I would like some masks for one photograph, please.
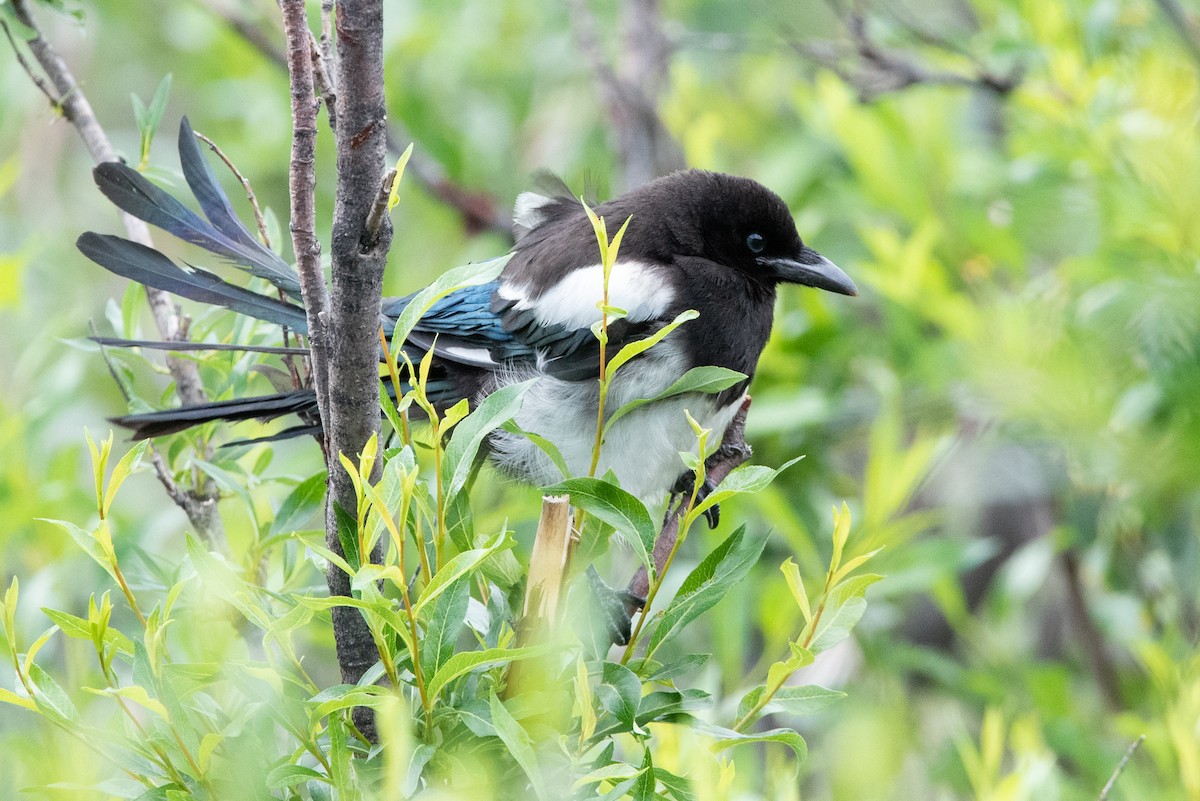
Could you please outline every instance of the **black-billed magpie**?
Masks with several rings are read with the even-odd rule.
[[[695,437],[683,410],[719,435],[738,409],[770,333],[777,285],[790,282],[854,296],[855,284],[838,267],[802,242],[785,202],[771,190],[748,178],[688,169],[656,180],[594,209],[613,227],[632,217],[610,277],[609,304],[628,312],[609,326],[610,352],[656,331],[690,308],[700,314],[620,370],[610,389],[607,409],[659,394],[692,367],[712,365],[739,371],[748,378],[720,393],[681,395],[644,406],[618,420],[606,437],[597,474],[613,470],[624,489],[647,500],[659,500],[683,472],[679,452],[695,449]],[[598,407],[598,343],[590,328],[599,320],[603,277],[596,237],[581,202],[564,194],[524,193],[517,198],[514,220],[515,248],[497,281],[452,292],[424,314],[404,346],[417,358],[432,349],[434,367],[428,387],[431,400],[444,408],[466,397],[473,403],[505,384],[533,379],[515,423],[554,442],[574,475],[588,474]],[[93,172],[99,188],[121,209],[203,248],[271,283],[299,303],[299,283],[292,268],[247,232],[204,159],[185,118],[180,128],[179,147],[184,175],[207,220],[122,163],[103,163]],[[115,236],[85,232],[78,241],[79,250],[105,268],[143,284],[306,332],[304,308],[230,284],[201,269],[183,270],[158,251]],[[311,422],[317,401],[312,389],[220,402],[114,418],[140,439],[171,433],[208,421],[274,418],[295,412]],[[506,474],[536,485],[555,483],[561,475],[549,457],[526,437],[497,430],[489,438],[490,459]],[[382,323],[387,332],[414,296],[384,299]],[[317,432],[315,426],[302,424],[275,437]]]

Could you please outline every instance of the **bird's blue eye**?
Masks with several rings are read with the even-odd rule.
[[[756,233],[752,233],[747,237],[746,242],[747,247],[752,253],[757,254],[761,253],[765,248],[765,241],[762,235]]]

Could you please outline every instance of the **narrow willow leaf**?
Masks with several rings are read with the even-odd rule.
[[[492,722],[497,734],[529,779],[532,787],[539,801],[545,801],[552,797],[548,792],[537,763],[532,741],[528,734],[514,718],[497,696],[493,694],[490,699],[490,707]]]
[[[614,528],[617,532],[631,547],[643,565],[653,576],[654,570],[652,555],[656,534],[656,527],[645,505],[635,496],[611,483],[596,478],[580,477],[567,480],[543,489],[545,495],[569,495],[573,506],[584,510]]]
[[[102,507],[103,511],[102,516],[107,517],[113,500],[119,488],[130,474],[136,469],[141,458],[149,444],[149,440],[143,440],[138,443],[122,457],[114,468],[108,482],[107,488],[104,495]]]
[[[790,556],[781,566],[788,588],[801,611],[806,623],[810,623],[812,618],[808,597],[798,567]]]
[[[485,547],[464,552],[455,556],[434,574],[433,578],[424,588],[414,606],[414,614],[420,616],[425,608],[452,584],[478,567],[482,562],[495,553],[513,546],[516,542],[506,530],[497,534]]]
[[[446,447],[443,462],[443,482],[446,488],[446,497],[451,498],[459,493],[466,484],[474,460],[485,437],[519,412],[526,392],[535,383],[531,380],[502,387],[486,397],[471,414],[456,426]]]
[[[469,264],[448,270],[415,296],[396,320],[390,342],[390,352],[399,353],[405,340],[421,317],[439,300],[457,289],[488,283],[499,276],[512,254],[477,264]]]
[[[673,331],[685,322],[695,319],[699,316],[699,311],[688,309],[676,316],[674,320],[663,327],[650,336],[625,345],[607,364],[605,372],[606,378],[610,380],[621,367],[630,360],[657,344]]]
[[[708,555],[688,576],[663,615],[650,640],[647,652],[648,657],[661,645],[675,635],[693,620],[715,605],[728,593],[729,589],[745,577],[761,555],[767,540],[767,533],[747,535],[744,524]]]
[[[530,658],[542,654],[547,650],[547,646],[531,646],[518,648],[494,648],[481,651],[460,652],[453,655],[427,683],[427,693],[430,699],[437,698],[443,689],[452,681],[470,672],[518,660]]]
[[[704,510],[725,501],[736,494],[757,493],[764,489],[781,473],[805,457],[799,456],[788,461],[778,468],[774,469],[759,465],[744,465],[734,470],[718,485],[717,489],[694,507],[688,516],[695,520]]]
[[[690,393],[710,394],[720,392],[746,379],[745,374],[727,368],[712,366],[702,366],[691,369],[663,391],[649,398],[636,399],[625,404],[608,417],[604,427],[605,435],[617,420],[645,405],[683,394]]]
[[[326,472],[322,471],[299,483],[283,501],[271,525],[270,532],[271,536],[296,530],[309,520],[324,504],[327,480]]]

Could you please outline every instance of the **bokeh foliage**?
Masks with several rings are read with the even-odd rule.
[[[807,241],[844,266],[865,291],[857,301],[788,289],[755,384],[749,435],[762,465],[808,455],[761,495],[727,503],[722,531],[697,532],[680,558],[695,564],[739,524],[772,535],[757,571],[686,637],[685,649],[714,654],[692,686],[737,699],[785,648],[800,618],[777,566],[790,555],[811,582],[829,562],[826,509],[844,497],[852,504],[861,549],[887,546],[871,567],[885,574],[858,635],[800,675],[849,695],[802,725],[811,753],[795,781],[786,751],[745,752],[719,777],[688,758],[699,746],[691,732],[656,732],[655,767],[693,775],[700,799],[733,790],[771,798],[1095,798],[1130,740],[1148,736],[1110,798],[1200,799],[1200,668],[1197,655],[1200,346],[1198,65],[1179,30],[1153,1],[1033,2],[881,3],[868,7],[874,37],[940,71],[1022,72],[1013,92],[927,82],[868,98],[849,76],[815,66],[800,43],[846,40],[830,6],[691,1],[666,4],[676,51],[662,113],[692,165],[752,175],[784,195]],[[81,230],[113,230],[117,221],[91,184],[85,153],[9,56],[0,63],[0,362],[7,368],[0,396],[0,547],[5,575],[21,575],[20,628],[27,643],[46,627],[39,606],[87,617],[88,595],[117,587],[62,531],[35,518],[95,523],[91,470],[82,432],[126,408],[95,350],[81,343],[89,320],[122,328],[138,297],[72,251]],[[465,0],[443,4],[388,3],[390,111],[457,182],[509,202],[538,167],[614,189],[606,116],[559,4]],[[128,93],[150,100],[165,73],[174,74],[166,127],[183,113],[230,154],[280,220],[286,220],[287,93],[285,76],[199,4],[84,3],[49,26],[126,157],[136,164],[142,151]],[[310,443],[231,453],[209,468],[230,495],[221,505],[234,564],[251,565],[281,501],[320,467]],[[410,292],[452,265],[497,255],[506,245],[496,234],[469,236],[457,214],[405,182],[387,291]],[[130,478],[112,512],[115,550],[140,589],[169,584],[187,557],[186,521],[145,471]],[[74,741],[5,706],[0,790],[108,778],[111,769]],[[239,660],[247,646],[228,606],[215,598],[172,623],[170,636],[197,661]],[[476,491],[476,530],[516,529],[518,553],[527,554],[538,494],[485,476]],[[64,687],[99,686],[90,652],[58,635],[38,655]],[[245,359],[211,358],[203,366],[211,387],[228,394],[269,388]],[[298,643],[317,686],[336,684],[328,630],[315,625]],[[147,403],[167,402],[170,388],[137,358],[118,362]],[[112,714],[112,699],[71,695],[93,721]],[[166,136],[151,154],[156,176],[176,169]],[[198,331],[246,324],[192,308]],[[614,4],[595,4],[604,29],[616,29]],[[333,188],[326,182],[317,198],[327,220]],[[245,4],[272,21],[272,3]]]

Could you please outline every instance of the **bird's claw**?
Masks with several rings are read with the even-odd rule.
[[[632,617],[635,612],[644,607],[646,599],[627,590],[617,590],[605,583],[593,565],[589,566],[586,572],[589,589],[610,640],[613,644],[621,646],[628,644],[632,631]]]
[[[695,473],[689,470],[681,474],[672,488],[672,498],[682,495],[690,497],[695,485]],[[717,528],[720,520],[720,509],[719,504],[713,504],[705,509],[702,513],[711,529]],[[699,503],[707,499],[718,487],[707,475],[696,495],[696,502]]]

